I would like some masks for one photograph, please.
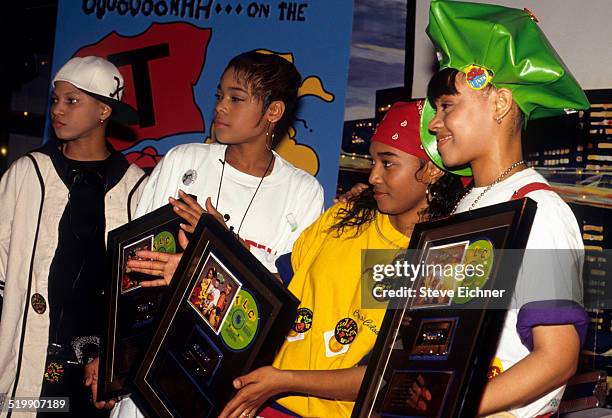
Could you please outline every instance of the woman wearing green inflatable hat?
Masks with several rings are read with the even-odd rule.
[[[456,206],[454,212],[461,212],[526,196],[536,201],[538,207],[527,245],[528,250],[547,250],[526,252],[517,280],[512,307],[507,316],[480,406],[480,416],[505,411],[517,417],[549,416],[557,410],[566,382],[575,372],[579,350],[586,331],[587,317],[581,306],[583,246],[579,227],[570,209],[535,170],[526,167],[521,150],[522,129],[528,120],[564,114],[568,110],[587,109],[589,105],[584,93],[537,25],[537,19],[529,11],[475,3],[432,0],[427,32],[434,43],[440,60],[440,71],[432,77],[428,87],[428,102],[421,121],[421,136],[425,150],[437,164],[464,175],[473,174],[474,187],[466,193]],[[546,270],[537,269],[546,263]]]

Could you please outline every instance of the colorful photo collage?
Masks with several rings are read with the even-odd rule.
[[[210,253],[201,270],[199,276],[192,289],[189,296],[189,303],[192,307],[212,329],[218,335],[221,328],[233,303],[235,296],[243,285],[236,278],[221,262],[214,254]]]

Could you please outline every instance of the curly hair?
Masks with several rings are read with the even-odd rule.
[[[293,64],[287,60],[275,54],[250,51],[238,55],[230,60],[224,72],[232,67],[236,80],[247,87],[253,95],[263,103],[263,113],[273,101],[282,101],[285,106],[284,112],[274,129],[274,140],[271,147],[276,146],[288,131],[294,119],[298,106],[298,91],[301,85],[301,75]]]
[[[442,176],[428,187],[428,206],[419,213],[419,222],[436,219],[450,215],[456,203],[463,195],[463,186],[459,177],[445,171]],[[335,232],[338,238],[344,233],[346,228],[356,228],[353,237],[357,236],[362,232],[364,227],[375,219],[378,209],[376,201],[373,196],[372,188],[368,188],[349,202],[346,208],[341,208],[337,214],[338,221],[329,228]],[[420,174],[426,167],[427,161],[420,159],[420,166],[414,175],[416,180],[420,182]]]
[[[450,215],[458,201],[464,195],[465,191],[464,187],[459,176],[452,174],[448,172],[444,172],[443,176],[429,187],[428,200],[428,207],[426,213],[426,220],[433,220],[445,217]]]

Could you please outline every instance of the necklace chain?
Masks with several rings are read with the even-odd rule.
[[[467,210],[470,211],[474,208],[479,201],[490,189],[501,181],[513,170],[521,165],[525,165],[525,160],[521,160],[514,163],[500,174],[500,175],[495,181],[490,184],[479,194]],[[471,189],[468,189],[456,204],[451,213],[452,216],[456,211],[459,205],[467,195]]]
[[[381,230],[378,223],[378,212],[375,216],[374,222],[376,231],[380,238],[388,244],[396,248],[400,249],[404,248],[404,247],[391,240],[384,235]]]
[[[263,174],[247,207],[242,218],[237,231],[235,235],[239,236],[240,231],[244,221],[251,206],[259,190],[261,185],[269,170],[275,158],[273,152],[270,159],[270,160]],[[219,184],[215,207],[218,211],[219,209],[218,205],[224,173],[225,164],[227,162],[224,154],[224,159],[222,162],[222,167],[221,176]],[[233,231],[233,226],[229,229]]]

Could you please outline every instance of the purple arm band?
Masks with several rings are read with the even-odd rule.
[[[581,346],[584,344],[589,318],[586,312],[581,305],[572,300],[549,300],[543,301],[530,302],[522,306],[518,314],[517,323],[517,331],[523,344],[531,351],[533,350],[533,341],[532,328],[536,326],[545,325],[556,325],[573,324],[579,336]]]

